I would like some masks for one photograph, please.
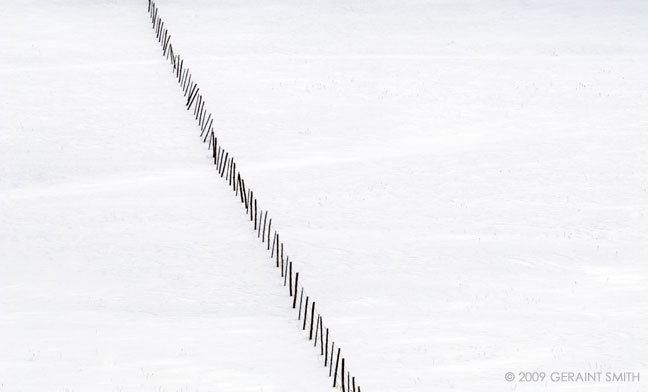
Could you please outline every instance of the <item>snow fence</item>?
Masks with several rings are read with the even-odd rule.
[[[292,308],[296,310],[300,328],[306,332],[309,340],[319,350],[325,369],[332,380],[332,386],[346,392],[362,392],[348,366],[340,348],[331,336],[322,316],[316,308],[316,301],[308,295],[299,279],[299,273],[293,268],[293,264],[285,252],[283,243],[278,232],[272,229],[272,219],[268,215],[268,211],[261,209],[252,189],[246,183],[237,167],[234,157],[219,143],[213,129],[213,120],[211,112],[205,108],[205,101],[196,82],[181,56],[175,52],[170,40],[171,36],[159,14],[159,10],[154,1],[148,0],[148,10],[155,35],[162,48],[162,54],[172,67],[173,73],[185,96],[187,110],[192,110],[200,128],[200,136],[211,152],[217,171],[234,193],[235,197],[243,204],[259,240],[265,244],[271,260],[279,271],[292,302]]]

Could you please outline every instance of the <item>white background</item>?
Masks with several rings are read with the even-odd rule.
[[[224,2],[160,0],[158,4],[176,52],[182,54],[215,117],[215,130],[264,207],[269,208],[289,254],[364,391],[497,390],[640,391],[646,384],[507,383],[506,371],[640,371],[648,379],[648,265],[648,3],[641,1],[348,1]],[[239,204],[216,173],[152,31],[144,1],[3,1],[0,5],[0,391],[326,391],[331,383],[317,353],[299,330],[287,294]]]

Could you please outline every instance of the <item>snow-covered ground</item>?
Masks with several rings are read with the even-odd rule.
[[[1,77],[0,188],[0,391],[330,391],[330,386],[313,351],[297,332],[284,289],[265,260],[267,254],[254,244],[239,206],[204,159],[205,148],[193,138],[196,125],[183,107],[183,101],[152,36],[145,5],[82,3],[30,6],[3,3],[0,13],[13,23],[3,26]],[[40,30],[38,25],[50,23],[51,31]]]
[[[238,168],[272,214],[301,277],[342,348],[364,391],[492,390],[641,391],[648,381],[648,86],[648,3],[643,1],[451,1],[229,2],[158,0],[158,5],[175,47],[191,69],[214,117],[219,140],[237,157]],[[238,204],[215,171],[151,29],[144,1],[2,1],[0,10],[0,390],[303,391],[331,390],[317,355],[298,330],[285,292]],[[507,371],[642,371],[640,383],[524,383],[504,381]]]

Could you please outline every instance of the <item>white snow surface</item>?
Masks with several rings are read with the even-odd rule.
[[[648,4],[638,1],[193,1],[157,1],[176,52],[185,58],[214,117],[219,141],[237,158],[237,166],[265,209],[269,208],[289,254],[364,391],[642,391],[648,382]],[[315,350],[299,328],[286,291],[246,218],[244,209],[218,176],[152,30],[144,1],[4,1],[0,2],[0,391],[327,391],[332,383]],[[507,371],[642,371],[640,383],[525,383],[504,381]]]

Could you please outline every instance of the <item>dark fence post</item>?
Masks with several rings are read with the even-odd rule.
[[[283,243],[280,244],[281,252],[281,276],[284,277],[284,256],[283,247],[284,249]]]
[[[271,258],[274,258],[274,254],[276,241],[277,239],[277,234],[275,230],[275,233],[273,237],[271,252]]]
[[[335,364],[335,369],[334,378],[333,387],[336,387],[337,376],[338,372],[338,366],[340,355],[340,349],[338,346],[338,349]]]
[[[289,265],[289,292],[291,297],[293,296],[292,281],[292,262],[290,262]],[[294,309],[294,304],[293,307]]]
[[[262,238],[262,242],[265,242],[265,233],[266,229],[267,215],[267,209],[264,213],[263,230],[261,238]]]
[[[333,376],[332,375],[333,360],[333,356],[335,351],[335,345],[334,341],[332,341],[331,350],[331,354],[329,362],[329,377]]]
[[[320,355],[323,356],[324,354],[324,347],[323,328],[324,330],[323,321],[321,315],[319,316],[320,336]]]
[[[325,367],[327,366],[328,358],[328,352],[329,334],[329,330],[327,326],[326,331],[325,348],[325,361],[324,365]]]
[[[311,310],[311,314],[310,329],[309,340],[312,340],[313,336],[313,325],[314,319],[315,301],[313,301],[312,304]]]
[[[229,153],[227,152],[226,151],[224,159],[225,161],[222,165],[221,170],[221,174],[220,172],[221,177],[221,179],[224,175],[226,168],[229,156]]]
[[[197,93],[199,90],[199,88],[196,88],[196,85],[194,85],[194,89],[192,94],[190,94],[189,100],[187,104],[187,109],[188,111],[191,107],[196,97]]]
[[[282,268],[282,272],[284,279],[284,287],[286,286],[287,282],[288,272],[288,268],[289,256],[287,256],[285,265],[285,269],[283,266]],[[283,259],[282,262],[283,264]]]
[[[320,324],[320,317],[318,314],[315,329],[315,336],[314,347],[317,347],[318,339],[318,335]]]
[[[347,369],[347,391],[350,391],[351,386],[350,379],[350,373]]]
[[[304,330],[306,329],[307,317],[309,301],[309,296],[306,296],[306,301],[304,309],[303,329]]]
[[[254,194],[252,190],[250,188],[250,194],[249,203],[250,221],[252,221],[254,220],[253,213],[252,202],[254,199]]]

